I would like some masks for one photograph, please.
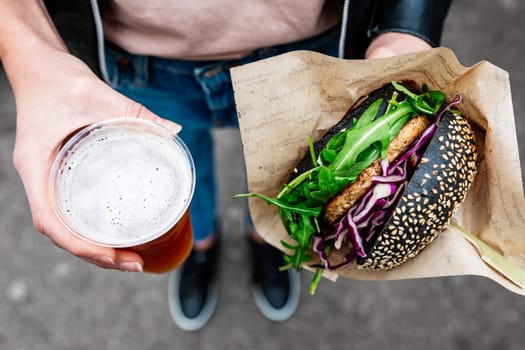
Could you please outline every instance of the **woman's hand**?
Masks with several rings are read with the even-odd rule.
[[[22,180],[30,206],[34,225],[37,230],[45,235],[56,245],[74,255],[98,266],[126,271],[142,271],[143,260],[134,252],[95,245],[78,238],[62,225],[52,209],[48,192],[48,179],[52,163],[65,138],[77,130],[89,124],[112,117],[133,117],[150,119],[161,123],[175,132],[181,130],[178,125],[160,118],[139,104],[118,93],[101,80],[82,62],[67,52],[47,47],[35,48],[35,56],[19,58],[15,63],[8,57],[5,62],[15,97],[17,113],[17,125],[15,147],[13,157],[15,166]]]
[[[422,39],[411,34],[395,32],[388,32],[379,35],[373,39],[365,54],[365,59],[372,59],[389,57],[404,54],[430,49],[433,47],[431,45]]]

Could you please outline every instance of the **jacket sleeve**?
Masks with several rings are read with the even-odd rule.
[[[436,47],[440,45],[442,32],[444,23],[452,0],[378,0],[376,3],[368,35],[374,37],[382,33],[389,32],[400,32],[412,34],[428,42],[431,46]]]
[[[57,30],[71,53],[85,62],[92,70],[96,75],[101,76],[97,46],[97,39],[95,23],[93,11],[90,0],[44,0],[44,3],[51,18]]]

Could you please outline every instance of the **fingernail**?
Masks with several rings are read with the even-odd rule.
[[[119,269],[124,272],[143,272],[143,268],[142,265],[136,262],[124,262],[119,265]]]
[[[172,132],[173,132],[177,135],[181,132],[182,128],[182,126],[178,124],[172,128]]]
[[[102,265],[106,267],[113,267],[115,264],[114,260],[111,258],[107,256],[97,256],[90,258],[94,263]]]

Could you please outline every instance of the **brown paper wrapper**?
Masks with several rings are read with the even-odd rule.
[[[349,107],[359,98],[393,80],[412,80],[421,85],[425,83],[432,89],[441,89],[450,101],[459,93],[464,99],[458,107],[476,128],[480,162],[478,173],[465,202],[455,216],[455,220],[515,266],[521,274],[525,269],[525,205],[508,73],[484,60],[471,67],[463,67],[452,52],[444,47],[418,53],[376,60],[343,60],[307,51],[296,51],[235,68],[231,72],[247,169],[248,191],[275,196],[301,157],[307,152],[309,134],[316,140],[341,119]],[[481,258],[479,250],[456,229],[448,228],[416,257],[389,271],[370,271],[357,269],[355,265],[324,274],[329,278],[343,277],[366,280],[387,280],[466,275],[486,276],[514,292],[525,295],[525,290]],[[253,221],[257,230],[267,242],[284,251],[281,240],[292,243],[281,222],[277,209],[256,198],[250,198],[249,203]]]

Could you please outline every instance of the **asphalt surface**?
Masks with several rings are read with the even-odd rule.
[[[336,284],[324,280],[315,297],[308,296],[307,289],[311,274],[304,274],[301,303],[294,317],[285,323],[274,323],[267,320],[258,312],[250,294],[247,246],[243,239],[242,206],[231,199],[232,194],[242,191],[242,160],[238,133],[233,130],[221,130],[216,133],[221,195],[222,221],[225,242],[220,264],[220,297],[217,311],[207,327],[197,333],[185,333],[172,324],[167,305],[167,275],[128,274],[98,269],[75,258],[51,244],[33,228],[30,213],[21,182],[13,167],[11,158],[15,137],[15,111],[14,100],[4,75],[0,74],[0,83],[0,350],[119,349],[143,350],[170,349],[376,349],[473,349],[525,349],[525,297],[514,294],[487,279],[479,277],[458,277],[389,282],[366,282],[340,279]],[[452,49],[464,65],[469,66],[483,59],[509,71],[521,154],[525,156],[525,79],[523,25],[525,2],[517,0],[482,1],[470,0],[456,0],[447,19],[442,45]]]

